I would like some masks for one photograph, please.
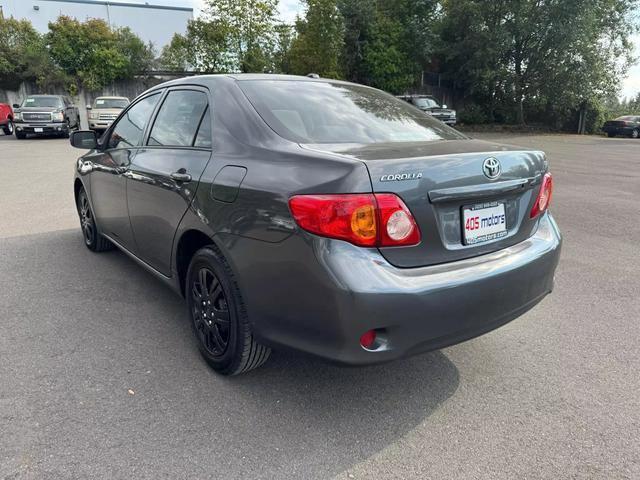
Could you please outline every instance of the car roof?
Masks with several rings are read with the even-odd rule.
[[[96,97],[96,99],[117,99],[128,100],[128,98],[127,97],[119,96],[98,96],[100,97]]]
[[[277,74],[251,73],[242,74],[220,74],[200,75],[185,77],[162,83],[148,90],[149,92],[158,89],[179,85],[208,85],[220,82],[247,81],[255,80],[286,81],[297,81],[321,83],[331,82],[336,84],[357,85],[362,87],[371,88],[366,86],[329,78],[315,78],[304,76]]]

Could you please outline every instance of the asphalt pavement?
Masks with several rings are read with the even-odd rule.
[[[292,353],[276,352],[265,366],[246,375],[225,379],[213,373],[198,355],[182,300],[118,251],[94,255],[84,247],[73,203],[72,180],[74,161],[80,154],[63,139],[18,140],[0,135],[0,478],[7,479],[259,479],[640,479],[640,140],[569,136],[490,136],[503,142],[547,151],[555,181],[552,209],[565,238],[554,293],[526,315],[493,333],[451,348],[376,367],[342,368]]]

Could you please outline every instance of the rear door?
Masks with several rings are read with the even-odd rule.
[[[129,215],[139,257],[160,272],[170,277],[171,272],[171,255],[174,236],[180,221],[195,195],[199,180],[212,154],[211,108],[206,89],[181,87],[169,90],[163,100],[149,134],[145,146],[138,151],[127,173],[127,194]]]

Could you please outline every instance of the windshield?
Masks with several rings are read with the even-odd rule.
[[[440,108],[440,106],[434,99],[428,98],[417,98],[413,99],[413,104],[419,108]]]
[[[422,113],[403,101],[383,92],[371,88],[355,85],[326,82],[267,80],[238,81],[241,88],[261,116],[276,133],[285,138],[300,143],[349,143],[368,144],[398,142],[417,142],[467,138],[455,130]]]
[[[59,97],[53,96],[34,96],[32,97],[27,97],[23,103],[22,107],[35,107],[54,108],[58,108],[62,107],[62,103]]]
[[[109,98],[97,98],[94,103],[93,108],[98,109],[122,109],[126,108],[129,104],[129,100],[125,99]]]

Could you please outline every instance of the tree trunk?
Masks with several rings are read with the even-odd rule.
[[[517,123],[521,125],[525,125],[524,106],[523,72],[522,71],[522,57],[520,53],[517,53],[515,57],[515,93],[517,105]]]

